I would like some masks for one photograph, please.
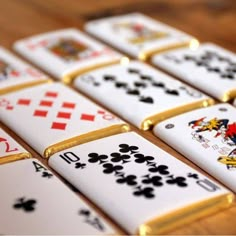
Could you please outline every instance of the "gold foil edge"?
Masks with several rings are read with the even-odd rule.
[[[232,99],[236,98],[236,89],[232,89],[228,91],[221,97],[223,98],[219,99],[223,102],[227,102]]]
[[[4,94],[13,92],[23,89],[36,86],[42,84],[46,83],[50,83],[53,81],[50,79],[47,79],[43,80],[39,80],[30,82],[22,83],[24,84],[14,85],[6,88],[0,89],[0,95],[3,95]]]
[[[197,39],[193,38],[188,41],[175,43],[175,44],[168,45],[161,47],[145,51],[141,51],[138,56],[138,59],[142,61],[146,61],[150,59],[153,55],[165,52],[176,49],[181,48],[187,47],[189,48],[196,49],[199,45],[199,41]]]
[[[138,235],[144,236],[147,235],[153,235],[162,234],[175,228],[181,226],[185,225],[198,219],[209,215],[221,210],[229,207],[233,203],[234,197],[234,193],[229,193],[213,198],[194,204],[192,204],[186,207],[182,208],[170,213],[160,217],[155,218],[141,225],[138,230]]]
[[[19,160],[25,159],[32,158],[32,155],[30,153],[26,152],[23,153],[15,154],[7,156],[1,157],[0,160],[0,164],[3,164],[16,161]]]
[[[153,126],[162,121],[172,117],[183,113],[188,112],[195,109],[209,106],[213,105],[215,102],[212,98],[208,98],[203,100],[194,102],[190,104],[183,105],[169,110],[158,113],[147,118],[141,123],[141,130],[148,130],[152,128]]]
[[[76,70],[67,74],[63,76],[62,81],[63,83],[68,84],[72,84],[73,82],[76,78],[77,77],[83,74],[91,71],[97,69],[104,67],[113,65],[118,64],[122,64],[124,60],[128,61],[130,60],[126,57],[124,56],[119,59],[108,62],[99,63],[94,65],[88,66],[84,68]]]
[[[121,133],[126,132],[128,132],[130,129],[129,125],[124,123],[123,124],[113,125],[112,126],[101,129],[77,136],[52,145],[45,149],[43,157],[47,159],[54,154],[60,151],[88,142],[102,138]]]

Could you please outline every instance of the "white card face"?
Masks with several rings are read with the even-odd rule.
[[[0,129],[0,163],[7,162],[8,160],[10,161],[13,159],[19,159],[30,156],[29,152],[27,151],[19,144],[9,135],[1,128]]]
[[[234,106],[236,106],[236,98],[234,101]]]
[[[220,47],[216,45],[208,43],[206,43],[199,46],[196,50],[186,49],[179,49],[158,55],[154,56],[152,62],[156,65],[169,72],[177,76],[183,80],[193,85],[212,96],[222,101],[227,101],[232,98],[236,96],[236,58],[235,54]]]
[[[43,155],[46,148],[52,145],[69,139],[75,137],[88,134],[89,132],[98,131],[105,128],[122,126],[124,122],[93,103],[89,100],[71,89],[59,83],[53,83],[51,84],[46,84],[31,88],[22,90],[17,92],[0,97],[0,119],[20,136],[32,147],[38,152]]]
[[[0,47],[0,93],[6,89],[7,89],[21,85],[33,83],[41,82],[44,80],[48,79],[48,77],[42,73],[31,66],[27,64],[18,58],[2,47]]]
[[[200,167],[209,173],[230,188],[236,192],[236,109],[228,104],[219,104],[211,107],[197,110],[180,115],[160,123],[154,128],[154,133],[168,144],[180,152]]]
[[[6,235],[70,235],[74,234],[79,235],[109,235],[114,234],[114,230],[107,224],[105,220],[81,199],[60,181],[48,170],[39,162],[35,159],[28,159],[8,164],[0,165],[0,176],[1,196],[0,207],[1,211],[0,218],[1,223],[0,228],[1,234]]]
[[[152,219],[161,216],[190,205],[219,196],[229,191],[208,179],[193,169],[176,159],[138,135],[133,132],[128,133],[115,135],[77,146],[54,155],[49,160],[49,165],[72,184],[79,189],[118,223],[131,234],[137,233],[139,226]],[[173,202],[173,194],[176,198]]]
[[[146,129],[143,124],[149,117],[160,114],[160,120],[162,120],[165,112],[185,106],[189,104],[199,103],[210,98],[182,83],[142,62],[133,61],[125,65],[116,65],[92,71],[78,77],[74,81],[74,86],[78,89],[82,91],[100,102],[105,106],[112,110],[131,123],[142,129]],[[192,110],[195,107],[191,107]]]
[[[88,67],[92,67],[98,64],[108,63],[119,60],[121,57],[121,55],[104,45],[92,39],[76,29],[67,29],[43,34],[18,41],[14,45],[15,50],[39,66],[46,71],[47,71],[58,79],[61,79],[65,76],[78,70],[84,69]]]
[[[175,45],[186,44],[194,38],[188,35],[169,26],[138,13],[129,14],[121,16],[106,18],[89,22],[85,26],[86,31],[110,44],[131,55],[137,58],[144,59],[140,57],[142,53],[147,53],[151,51],[162,50],[160,49],[171,47]]]

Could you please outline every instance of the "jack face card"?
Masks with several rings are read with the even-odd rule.
[[[213,100],[200,92],[180,82],[142,62],[132,61],[128,64],[124,65],[115,65],[90,72],[77,77],[74,81],[74,86],[85,93],[99,101],[105,106],[112,110],[128,121],[141,129],[146,130],[156,123],[171,116],[193,109],[213,103]]]
[[[167,120],[158,124],[154,129],[154,133],[168,144],[180,152],[189,159],[213,176],[230,188],[236,192],[236,108],[235,108],[228,104],[219,104],[214,106],[197,110],[180,115]]]
[[[172,48],[183,46],[187,46],[198,42],[190,36],[169,26],[138,13],[134,13],[126,15],[107,18],[102,19],[89,22],[85,26],[86,31],[112,45],[113,46],[118,48],[126,53],[142,60],[146,59],[155,53]]]
[[[91,69],[108,64],[119,62],[122,56],[116,52],[102,44],[92,39],[76,29],[65,29],[43,34],[18,41],[14,46],[15,50],[51,74],[58,79],[63,80],[68,83],[73,79],[74,74],[80,73],[85,70]]]
[[[31,157],[31,154],[27,151],[19,144],[9,135],[1,128],[0,129],[0,164],[17,160]]]
[[[16,57],[8,51],[2,47],[0,47],[0,94],[3,94],[9,92],[14,91],[18,89],[34,85],[47,82],[48,81],[48,77],[34,68]]]
[[[202,211],[210,212],[214,209],[216,212],[220,207],[225,207],[230,204],[233,195],[227,190],[219,185],[149,142],[133,132],[115,135],[77,146],[58,153],[50,157],[49,162],[50,167],[51,167],[87,196],[110,216],[130,234],[153,235],[165,232],[177,225],[185,224],[190,212],[192,219],[198,216],[202,215]]]
[[[169,52],[154,56],[152,62],[156,65],[169,72],[177,76],[181,79],[193,85],[201,90],[218,99],[224,102],[236,97],[236,58],[235,54],[220,47],[216,45],[208,43],[200,45],[197,49],[193,50],[189,49],[177,49]]]
[[[0,165],[0,176],[1,196],[0,207],[1,211],[0,218],[0,232],[4,235],[73,235],[108,235],[115,234],[114,230],[106,221],[78,196],[74,193],[61,182],[47,169],[39,162],[35,159],[28,159],[19,161],[9,164]],[[66,200],[66,204],[62,203]]]
[[[59,83],[54,83],[37,86],[29,89],[25,89],[5,96],[0,97],[0,120],[20,136],[39,153],[45,157],[49,156],[56,151],[94,139],[121,132],[127,131],[129,126],[113,115],[109,113],[86,98],[80,95],[71,89]]]

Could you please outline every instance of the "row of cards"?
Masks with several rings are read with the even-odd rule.
[[[4,49],[0,47],[0,120],[21,137],[42,156],[49,159],[49,165],[88,197],[102,209],[128,233],[152,234],[162,233],[186,221],[190,212],[194,211],[194,219],[226,207],[232,202],[233,196],[230,192],[132,132],[118,134],[129,131],[129,125],[104,109],[65,85],[52,82],[47,76],[18,59]],[[236,109],[227,103],[203,108],[214,103],[212,98],[142,62],[133,61],[74,29],[68,29],[24,39],[15,44],[15,49],[27,58],[57,78],[73,85],[77,89],[92,97],[130,123],[144,130],[154,127],[154,133],[163,140],[227,186],[236,192],[235,178],[236,158]],[[99,38],[105,37],[111,44],[140,59],[152,58],[152,62],[221,101],[227,101],[236,96],[235,83],[236,60],[234,54],[211,44],[204,44],[196,49],[197,41],[191,37],[139,14],[130,15],[92,22],[85,27]],[[60,190],[56,179],[51,181],[52,174],[38,162],[31,159],[0,166],[0,176],[7,190],[1,203],[7,216],[2,219],[5,226],[0,233],[28,233],[37,232],[47,219],[53,219],[63,211],[71,218],[71,225],[62,225],[60,217],[54,220],[60,230],[44,227],[44,233],[51,234],[60,232],[82,234],[115,234],[113,230],[87,206],[78,204],[76,208],[70,191]],[[4,132],[0,130],[0,163],[26,158],[32,156],[21,147]],[[52,190],[50,199],[65,195],[68,199],[72,198],[70,207],[66,210],[57,202],[52,206],[46,200],[47,188]],[[11,175],[19,170],[19,185],[32,179],[32,183],[19,191],[13,187],[16,182]],[[25,223],[33,219],[32,227],[25,230]],[[4,179],[12,179],[11,192]],[[47,187],[44,180],[49,179],[53,184]],[[189,44],[190,48],[172,49]],[[173,50],[155,55],[156,53],[168,49]],[[10,219],[17,223],[13,228]],[[76,225],[79,216],[82,223]],[[23,171],[30,175],[23,176]]]

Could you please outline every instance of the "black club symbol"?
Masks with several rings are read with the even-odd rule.
[[[54,176],[50,173],[45,171],[43,172],[42,173],[42,177],[44,178],[48,178],[49,179],[53,177]]]
[[[127,144],[120,144],[119,147],[120,147],[119,151],[123,153],[126,153],[131,152],[131,154],[136,153],[137,153],[138,147],[136,146],[131,146]]]
[[[135,161],[137,163],[142,163],[147,162],[148,163],[153,160],[154,160],[154,157],[150,156],[145,156],[142,154],[135,154],[134,157],[136,158]]]
[[[113,162],[118,162],[122,161],[122,163],[126,163],[130,161],[126,161],[131,158],[130,157],[129,155],[122,155],[119,153],[111,153],[111,156],[114,157],[110,160]]]
[[[117,173],[118,171],[123,169],[123,167],[118,165],[114,165],[110,163],[105,164],[103,166],[104,168],[103,173],[108,174],[113,173],[113,172]]]
[[[137,177],[134,175],[128,175],[128,176],[117,179],[116,182],[122,184],[123,183],[127,183],[127,185],[135,185],[138,183],[135,181]]]
[[[157,172],[163,175],[165,175],[169,174],[168,167],[169,166],[163,165],[158,165],[160,166],[155,166],[148,169],[150,172],[156,173]]]
[[[153,194],[154,189],[150,187],[148,187],[141,189],[141,187],[137,187],[138,190],[132,193],[136,196],[144,196],[146,198],[150,198],[148,199],[153,198],[156,196]]]
[[[169,184],[176,184],[180,187],[186,187],[187,185],[186,181],[185,183],[186,179],[187,178],[181,177],[173,177],[173,175],[167,177],[171,178],[165,182]]]
[[[16,209],[21,209],[25,211],[26,212],[31,212],[35,210],[35,206],[34,205],[36,204],[36,200],[32,199],[27,200],[23,197],[16,200],[18,201],[12,206]]]
[[[190,178],[199,179],[198,174],[194,173],[188,173],[187,177],[188,176]]]
[[[75,164],[75,168],[80,169],[84,169],[86,165],[87,164],[83,163],[78,162],[76,163]]]
[[[91,153],[87,155],[91,158],[88,160],[90,163],[94,163],[99,162],[99,164],[105,163],[106,162],[105,160],[109,157],[106,155],[99,155],[96,153]]]
[[[90,211],[85,209],[81,209],[79,212],[80,215],[89,216],[90,215]]]
[[[144,180],[143,178],[142,183],[147,184],[153,184],[155,186],[162,186],[163,184],[161,180],[162,180],[162,177],[160,176],[154,176],[150,177],[150,175],[146,175],[142,177],[144,177]]]

